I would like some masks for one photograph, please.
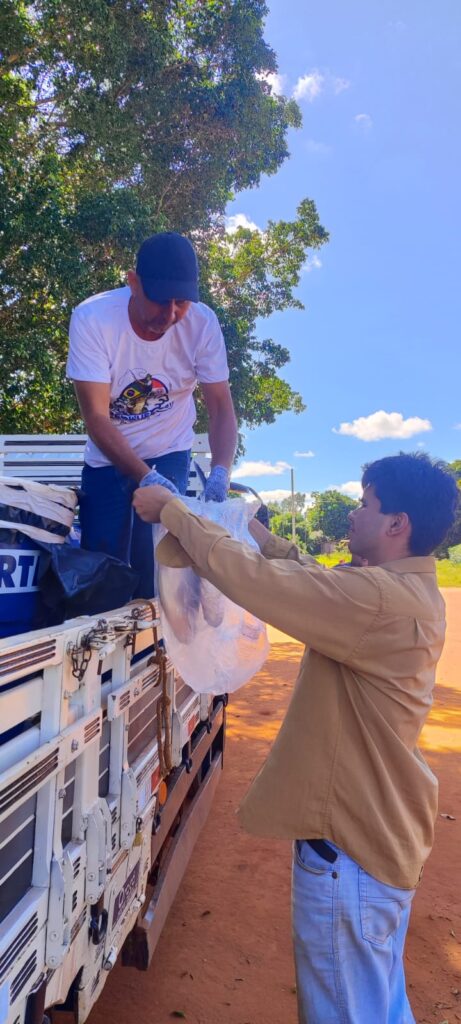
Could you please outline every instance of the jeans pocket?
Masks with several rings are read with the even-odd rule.
[[[317,875],[324,875],[331,871],[332,865],[326,861],[314,850],[309,845],[306,840],[294,840],[294,855],[297,865],[302,869],[310,874]]]
[[[402,915],[410,906],[414,894],[414,890],[399,889],[381,882],[369,875],[360,867],[359,872],[359,895],[361,926],[363,938],[376,944],[382,945],[386,943],[391,936],[395,934],[400,924]]]

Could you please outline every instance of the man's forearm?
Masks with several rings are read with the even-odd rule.
[[[248,528],[250,533],[258,545],[262,553],[265,546],[272,537],[271,532],[262,524],[254,518],[248,523]]]
[[[210,417],[208,432],[211,453],[212,457],[211,464],[212,467],[219,465],[224,467],[230,471],[234,458],[237,441],[237,425],[234,413],[230,410],[215,416]]]
[[[234,540],[218,525],[192,513],[178,499],[169,496],[160,511],[160,520],[169,532],[160,542],[156,551],[158,563],[176,567],[190,565],[234,602],[273,626],[335,660],[343,660],[355,652],[361,639],[367,632],[381,610],[383,601],[379,579],[367,570],[335,572],[320,566],[313,561],[308,567],[289,557],[272,559],[239,541]]]
[[[144,476],[149,472],[150,467],[133,451],[128,442],[107,416],[96,414],[85,422],[89,435],[93,441],[114,466],[127,476],[139,483]]]

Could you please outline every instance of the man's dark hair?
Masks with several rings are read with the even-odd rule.
[[[372,485],[381,505],[381,513],[388,514],[407,513],[411,523],[411,534],[409,546],[412,555],[428,555],[441,543],[455,518],[459,495],[455,479],[444,462],[433,460],[424,453],[401,453],[397,455],[386,457],[364,466],[362,486]]]

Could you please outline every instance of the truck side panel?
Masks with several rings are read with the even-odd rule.
[[[10,1024],[41,1024],[44,1007],[51,1020],[85,1022],[124,943],[123,961],[146,969],[212,798],[222,766],[224,701],[193,693],[176,674],[162,646],[156,604],[138,601],[100,617],[77,618],[49,631],[39,631],[0,641],[0,1021]]]

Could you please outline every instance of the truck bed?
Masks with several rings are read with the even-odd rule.
[[[0,641],[0,1021],[10,1024],[42,1024],[45,1012],[57,1024],[85,1021],[120,952],[124,963],[147,969],[166,916],[211,803],[221,771],[224,740],[225,698],[195,694],[174,671],[162,644],[157,603],[138,601],[98,616],[77,618],[52,629],[32,632]]]

